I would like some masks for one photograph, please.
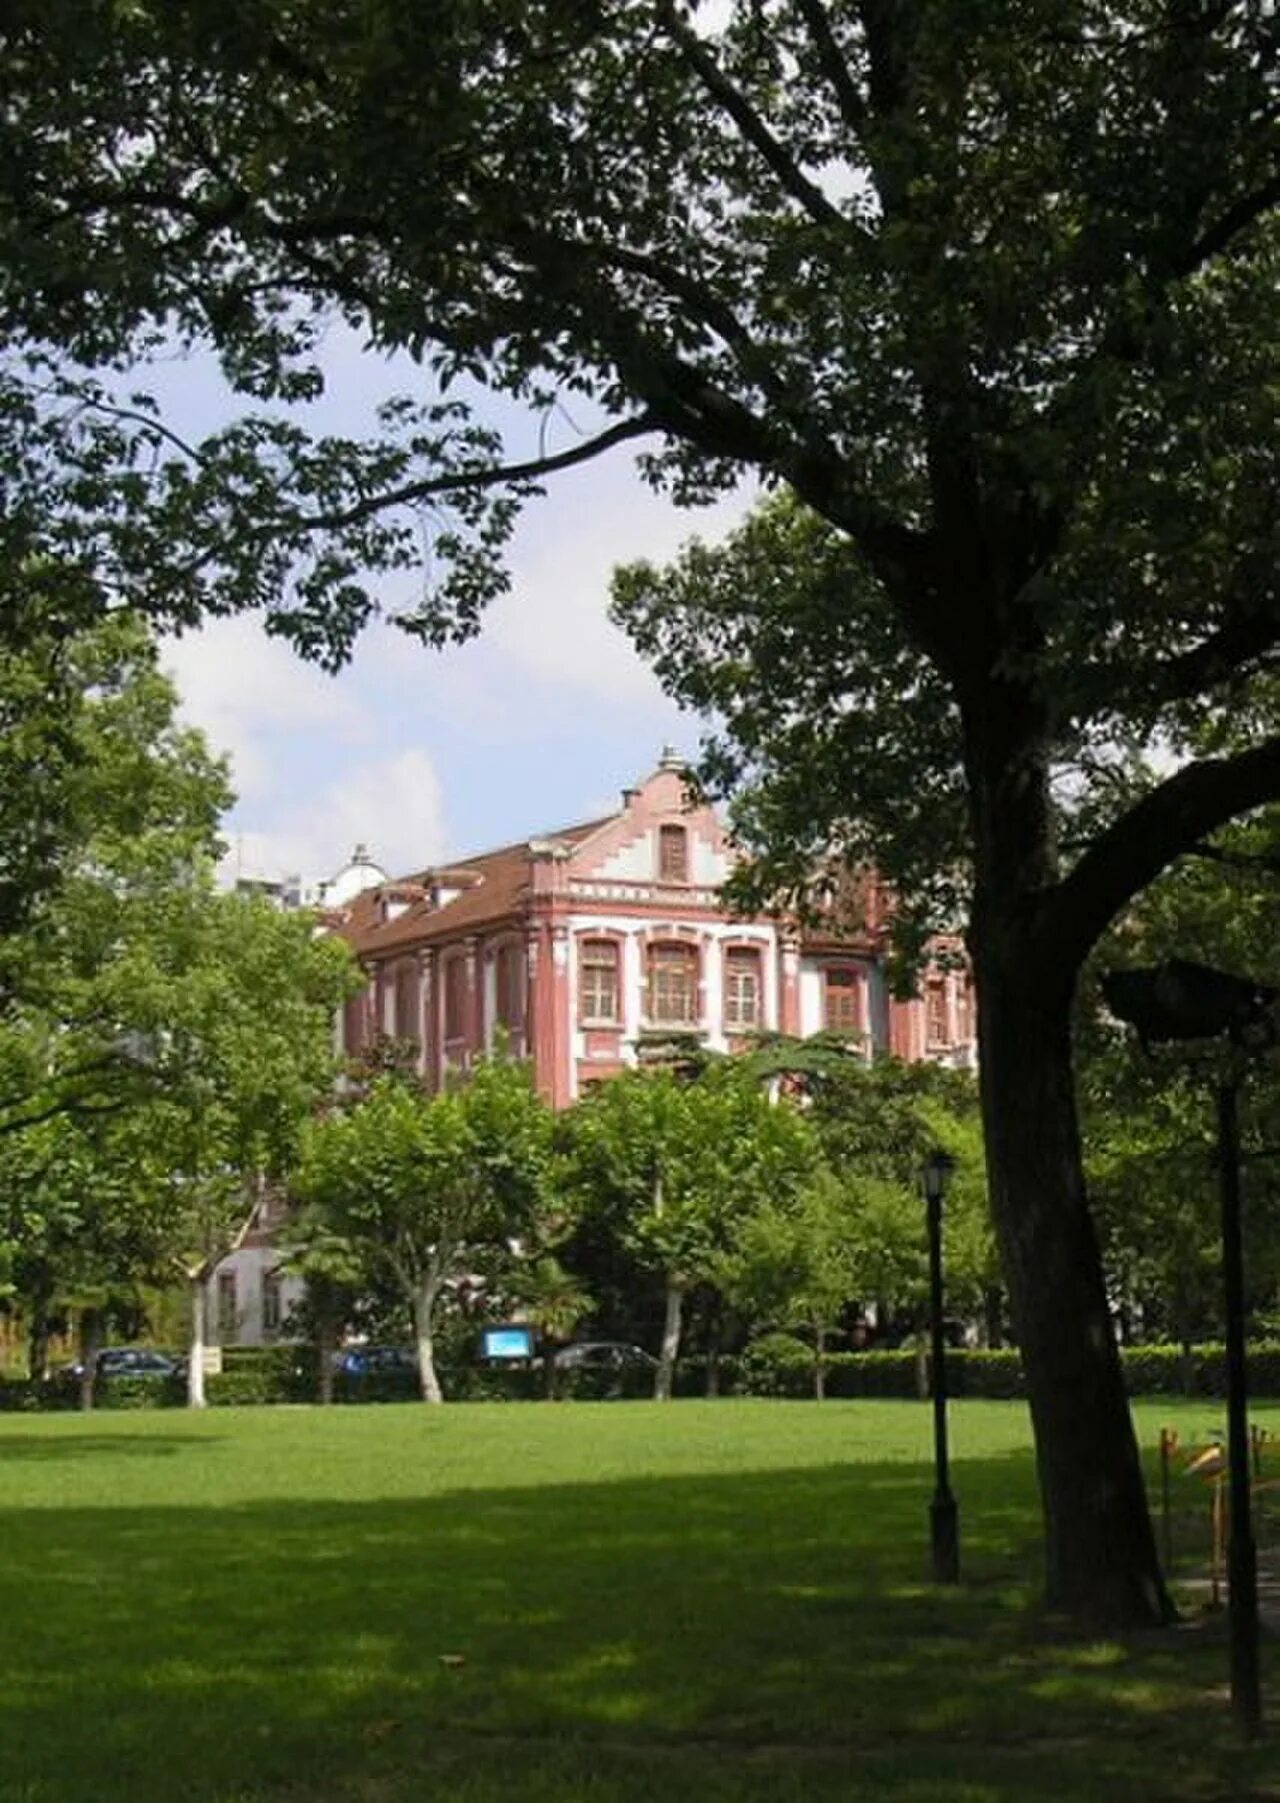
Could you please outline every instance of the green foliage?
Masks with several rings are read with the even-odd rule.
[[[663,1069],[628,1072],[588,1093],[575,1107],[569,1120],[564,1182],[581,1197],[583,1207],[609,1218],[622,1242],[645,1263],[683,1287],[713,1276],[733,1223],[769,1199],[779,1199],[795,1189],[816,1166],[817,1150],[805,1119],[792,1106],[774,1106],[749,1073],[724,1062],[687,1081]]]
[[[927,1283],[921,1183],[924,1160],[932,1150],[944,1150],[955,1160],[944,1209],[947,1304],[957,1314],[977,1314],[1000,1279],[988,1198],[987,1173],[976,1083],[971,1073],[951,1070],[926,1062],[908,1064],[888,1057],[869,1064],[842,1062],[811,1079],[812,1116],[826,1159],[857,1200],[851,1230],[857,1239],[860,1293],[915,1313],[921,1308]]]
[[[478,1060],[463,1083],[434,1097],[395,1076],[379,1076],[349,1108],[336,1108],[309,1127],[296,1180],[297,1191],[331,1235],[369,1268],[386,1273],[413,1307],[425,1395],[439,1401],[432,1346],[441,1294],[449,1281],[485,1261],[506,1256],[509,1243],[536,1231],[551,1154],[551,1118],[525,1066],[497,1058]]]
[[[780,894],[801,908],[811,899],[815,877],[828,870],[874,864],[895,887],[895,931],[904,950],[960,914],[967,854],[959,727],[945,684],[907,638],[870,569],[846,535],[784,494],[770,500],[718,549],[694,542],[671,569],[635,565],[614,576],[614,613],[665,686],[702,717],[723,721],[701,767],[702,782],[715,793],[733,798],[734,832],[758,857],[735,874],[734,895],[746,909],[774,904]]]
[[[511,1279],[512,1295],[523,1319],[535,1328],[543,1339],[553,1342],[570,1340],[579,1322],[591,1313],[594,1306],[593,1299],[583,1286],[549,1253],[535,1259],[516,1261]]]
[[[1104,1014],[1095,981],[1087,983],[1078,1012],[1081,1104],[1087,1166],[1114,1292],[1149,1337],[1167,1336],[1187,1343],[1222,1330],[1222,1297],[1215,1087],[1223,1073],[1223,1053],[1211,1046],[1146,1050]],[[1274,927],[1278,816],[1269,808],[1164,874],[1098,948],[1092,972],[1186,956],[1272,984],[1280,982]],[[1272,1151],[1280,1139],[1271,1061],[1265,1058],[1243,1088],[1241,1104],[1247,1278],[1255,1308],[1264,1310],[1280,1279],[1280,1183]]]
[[[41,706],[58,711],[64,758],[47,770],[46,800],[59,829],[57,882],[30,877],[7,936],[0,935],[0,1166],[5,1198],[0,1218],[8,1279],[27,1311],[35,1337],[54,1302],[101,1310],[139,1302],[143,1285],[172,1279],[174,1258],[197,1267],[222,1254],[252,1203],[257,1174],[279,1172],[291,1159],[300,1122],[334,1081],[330,1022],[353,981],[350,955],[338,941],[315,939],[312,920],[214,890],[217,817],[229,800],[224,768],[177,719],[175,691],[158,670],[153,639],[136,619],[122,613],[86,627],[55,622],[33,635],[29,621],[0,644],[0,692],[35,732]],[[21,782],[0,803],[0,830],[20,829]],[[41,704],[39,692],[52,658],[59,678]]]

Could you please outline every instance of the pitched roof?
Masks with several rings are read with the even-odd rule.
[[[530,841],[526,838],[495,850],[436,866],[395,882],[365,890],[337,915],[329,917],[331,926],[351,943],[358,955],[374,957],[451,937],[516,913],[529,887]],[[409,883],[428,892],[390,920],[383,919],[383,894],[403,889]],[[540,836],[575,847],[613,817],[604,817]],[[431,905],[430,892],[433,887],[456,887],[460,891],[438,906]]]

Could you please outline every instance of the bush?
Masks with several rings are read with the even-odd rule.
[[[813,1395],[813,1353],[811,1348],[797,1337],[783,1332],[770,1332],[749,1343],[738,1362],[736,1392],[757,1396],[795,1397]],[[834,1354],[824,1362],[830,1372]]]
[[[1125,1348],[1121,1355],[1130,1394],[1221,1397],[1226,1395],[1226,1367],[1224,1347],[1212,1342],[1184,1348],[1168,1344]],[[1280,1398],[1280,1341],[1272,1339],[1255,1342],[1248,1350],[1248,1380],[1251,1395]]]
[[[32,1412],[72,1407],[75,1399],[73,1395],[63,1393],[60,1387],[50,1383],[42,1383],[23,1378],[0,1378],[0,1412]]]
[[[356,1375],[340,1371],[334,1375],[334,1399],[336,1403],[355,1402],[396,1402],[413,1400],[421,1394],[416,1370],[391,1368]],[[312,1394],[314,1398],[315,1386],[313,1381]]]
[[[458,1366],[442,1369],[439,1374],[444,1395],[448,1401],[491,1402],[528,1401],[544,1398],[546,1394],[546,1377],[540,1362],[523,1366],[488,1365],[480,1366]]]
[[[183,1405],[186,1400],[186,1377],[182,1374],[164,1378],[118,1377],[95,1383],[94,1409],[112,1411],[156,1409]],[[70,1385],[73,1407],[78,1399],[75,1382]]]

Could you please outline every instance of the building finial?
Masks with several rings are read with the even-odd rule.
[[[686,768],[686,762],[683,756],[670,744],[665,744],[662,748],[659,764],[659,769],[665,771],[672,771],[682,773]]]

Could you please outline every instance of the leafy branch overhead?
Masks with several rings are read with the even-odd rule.
[[[430,565],[403,623],[431,638],[473,630],[517,504],[542,471],[629,436],[651,435],[653,477],[696,499],[752,466],[850,535],[903,614],[908,641],[969,687],[1054,637],[1084,653],[1097,712],[1112,706],[1110,613],[1118,542],[1146,615],[1139,644],[1152,691],[1173,701],[1220,663],[1267,656],[1273,600],[1215,568],[1205,603],[1205,538],[1249,546],[1253,575],[1267,578],[1265,431],[1275,335],[1237,327],[1267,317],[1277,185],[1273,68],[1265,9],[1031,4],[889,6],[782,0],[714,15],[703,6],[456,0],[396,17],[352,5],[127,7],[64,1],[9,8],[5,48],[4,454],[29,507],[20,529],[32,545],[75,549],[168,615],[259,603],[311,654],[341,659],[375,602],[371,569]],[[311,428],[307,407],[325,390],[325,337],[337,325],[422,367],[424,399],[392,401],[366,444]],[[175,345],[210,351],[255,411],[191,445],[118,372]],[[486,389],[541,410],[548,434],[535,456],[506,454],[472,407]],[[565,437],[559,402],[609,425]],[[956,538],[964,542],[968,577],[956,602]],[[1066,553],[1080,565],[1070,584],[1048,573]]]

